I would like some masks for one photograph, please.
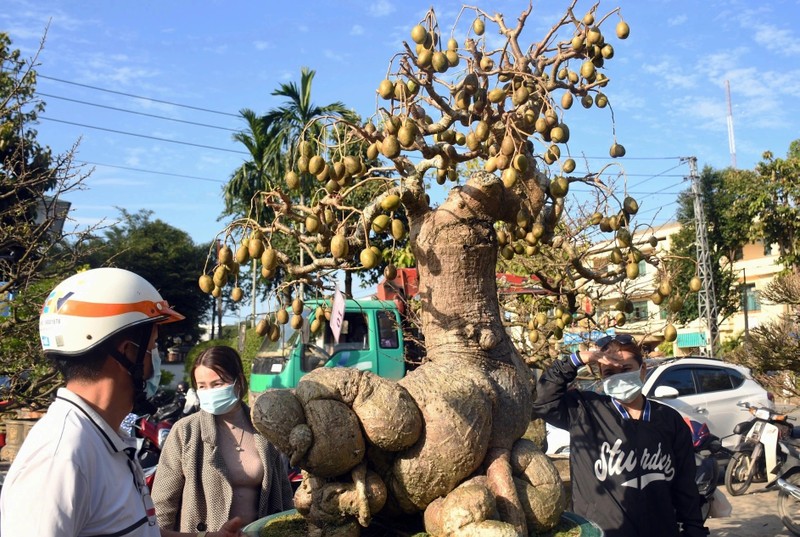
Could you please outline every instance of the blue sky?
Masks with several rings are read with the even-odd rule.
[[[375,89],[388,70],[389,60],[430,5],[428,1],[359,0],[286,2],[175,0],[169,2],[4,0],[0,28],[11,35],[13,46],[32,55],[48,23],[46,46],[40,57],[38,90],[48,105],[38,128],[40,141],[62,153],[80,138],[77,159],[96,168],[86,182],[87,189],[70,197],[75,225],[118,218],[117,206],[133,212],[148,207],[156,216],[189,233],[196,242],[210,241],[225,225],[219,221],[222,185],[243,160],[243,148],[231,140],[232,131],[244,126],[236,114],[244,107],[263,113],[281,102],[269,94],[281,83],[298,79],[302,65],[317,70],[313,95],[318,105],[340,100],[367,118],[375,112]],[[721,168],[730,165],[725,80],[730,82],[738,168],[752,168],[767,149],[783,157],[791,141],[800,137],[800,61],[799,0],[716,1],[629,0],[601,3],[599,13],[619,7],[632,32],[626,41],[609,38],[617,53],[604,69],[611,82],[605,91],[615,112],[617,138],[629,155],[620,161],[627,175],[627,188],[641,203],[640,220],[662,222],[673,218],[676,193],[688,187],[683,179],[690,171],[677,157],[696,156],[699,164]],[[577,105],[567,115],[572,135],[570,151],[596,169],[606,164],[613,130],[609,110],[586,110]],[[525,32],[528,42],[538,40],[557,18],[567,2],[536,1]],[[478,5],[489,12],[502,12],[510,22],[528,5],[523,2],[491,2]],[[440,26],[449,31],[459,11],[460,3],[434,3]],[[470,15],[464,15],[457,36],[463,36]],[[593,4],[580,1],[575,12],[582,14]],[[120,93],[156,99],[137,99]]]

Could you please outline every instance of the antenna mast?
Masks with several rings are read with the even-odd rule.
[[[734,132],[732,110],[730,89],[730,85],[728,80],[725,81],[727,101],[727,125],[729,146],[729,150],[731,157],[731,167],[737,169],[736,154]]]
[[[698,277],[702,280],[702,287],[698,294],[698,312],[700,321],[705,322],[707,331],[705,354],[710,357],[715,357],[719,342],[719,330],[717,322],[717,311],[716,296],[713,278],[712,260],[706,232],[707,226],[704,210],[700,184],[700,178],[697,172],[697,166],[696,157],[689,157],[681,160],[689,161],[691,188],[694,199]]]

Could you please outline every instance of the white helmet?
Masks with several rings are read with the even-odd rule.
[[[79,273],[64,280],[49,294],[42,308],[39,326],[41,344],[44,350],[66,355],[81,354],[95,347],[113,335],[129,327],[146,323],[167,323],[182,320],[183,316],[173,310],[150,283],[133,272],[116,268],[98,268]]]

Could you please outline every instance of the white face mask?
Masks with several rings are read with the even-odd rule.
[[[606,394],[615,399],[623,403],[629,403],[639,396],[643,387],[643,382],[641,378],[641,366],[638,370],[620,373],[610,376],[603,380],[603,389]]]
[[[160,355],[157,349],[154,348],[151,352],[151,357],[153,372],[150,378],[146,379],[145,391],[148,399],[154,396],[159,387],[162,374],[161,367],[161,362]]]

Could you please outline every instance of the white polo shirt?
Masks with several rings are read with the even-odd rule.
[[[10,468],[3,485],[0,500],[0,535],[7,537],[25,536],[50,537],[159,537],[160,533],[140,465],[135,457],[135,440],[114,430],[78,396],[63,387],[58,390],[56,399],[42,419],[32,428]]]

